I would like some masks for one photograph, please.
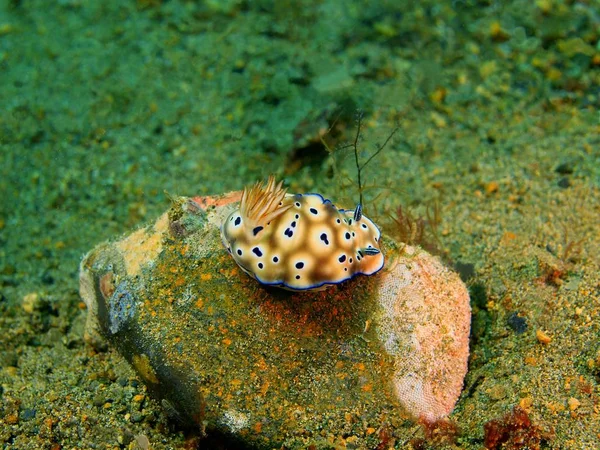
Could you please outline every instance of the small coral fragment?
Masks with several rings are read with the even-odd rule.
[[[552,339],[551,338],[546,332],[539,328],[536,332],[536,337],[539,342],[544,345],[546,345],[550,343]]]

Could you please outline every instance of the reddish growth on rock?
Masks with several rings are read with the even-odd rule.
[[[535,450],[540,448],[542,441],[552,438],[548,433],[544,433],[539,427],[533,424],[526,411],[519,406],[515,406],[512,411],[508,413],[500,419],[495,419],[488,422],[484,425],[484,444],[485,448],[494,450],[501,448],[507,450],[526,449]]]

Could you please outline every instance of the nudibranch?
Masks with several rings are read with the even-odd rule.
[[[379,246],[381,234],[376,225],[363,215],[360,203],[354,210],[337,209],[331,201],[323,198],[320,194],[290,194],[271,176],[265,186],[260,181],[250,188],[244,189],[239,207],[226,218],[220,229],[223,243],[238,265],[248,274],[261,283],[291,290],[321,290],[331,285],[340,283],[360,274],[371,275],[383,268],[384,258]]]

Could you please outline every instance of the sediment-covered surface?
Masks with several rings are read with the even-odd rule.
[[[84,254],[92,247],[144,223],[152,223],[169,205],[168,195],[202,195],[236,190],[274,173],[284,178],[292,192],[319,192],[341,205],[354,206],[357,195],[353,161],[348,152],[329,155],[320,144],[320,135],[330,146],[353,139],[355,108],[365,110],[362,147],[367,153],[398,124],[400,129],[388,146],[365,170],[365,212],[392,236],[397,223],[390,218],[399,204],[419,215],[437,199],[437,249],[459,271],[470,287],[473,311],[470,362],[464,391],[443,434],[416,427],[408,439],[445,440],[466,449],[510,447],[525,439],[530,448],[594,448],[599,446],[599,265],[600,165],[598,148],[599,18],[593,3],[556,1],[484,3],[454,2],[349,2],[343,11],[335,1],[290,3],[294,16],[286,8],[251,2],[165,2],[11,1],[0,4],[0,422],[0,441],[9,448],[146,448],[190,448],[196,440],[168,424],[165,407],[152,400],[128,363],[114,351],[94,347],[83,342],[86,309],[78,294],[78,267]],[[210,445],[228,447],[222,435]],[[405,442],[390,437],[389,444],[399,447]]]
[[[181,198],[151,226],[143,228],[114,243],[103,243],[88,253],[81,264],[80,293],[89,310],[85,334],[90,345],[102,348],[106,341],[123,355],[174,419],[200,435],[231,435],[253,448],[327,448],[347,442],[358,448],[374,448],[392,439],[405,440],[416,422],[433,423],[445,419],[452,411],[462,389],[467,364],[471,317],[468,290],[459,277],[426,251],[385,238],[382,242],[387,264],[377,275],[362,276],[318,292],[291,292],[261,285],[240,270],[221,242],[221,225],[238,203],[203,209],[201,205],[217,202]]]

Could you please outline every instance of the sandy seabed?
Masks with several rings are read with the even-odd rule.
[[[444,438],[428,437],[425,429],[409,427],[388,438],[388,446],[407,449],[412,439],[426,439],[425,446],[459,448],[517,448],[521,438],[532,448],[571,449],[600,448],[600,326],[599,226],[600,220],[600,126],[598,113],[600,76],[600,20],[591,3],[535,2],[471,5],[466,2],[420,2],[418,6],[368,2],[305,1],[284,3],[151,1],[114,2],[68,1],[12,1],[0,5],[0,375],[0,441],[5,448],[194,448],[198,440],[176,429],[124,360],[113,350],[98,351],[82,341],[86,311],[78,295],[77,269],[83,254],[101,241],[118,236],[158,216],[169,204],[169,195],[201,195],[233,191],[273,173],[284,179],[292,192],[319,192],[342,205],[354,206],[357,197],[353,162],[344,151],[327,152],[321,138],[332,148],[354,138],[356,109],[365,113],[361,145],[363,158],[396,127],[400,129],[387,148],[365,168],[366,210],[388,234],[397,233],[392,216],[399,204],[424,216],[429,205],[438,204],[437,247],[448,262],[458,267],[470,286],[473,315],[470,363],[463,393],[451,418],[457,430]],[[234,444],[218,440],[200,445],[231,449]]]

